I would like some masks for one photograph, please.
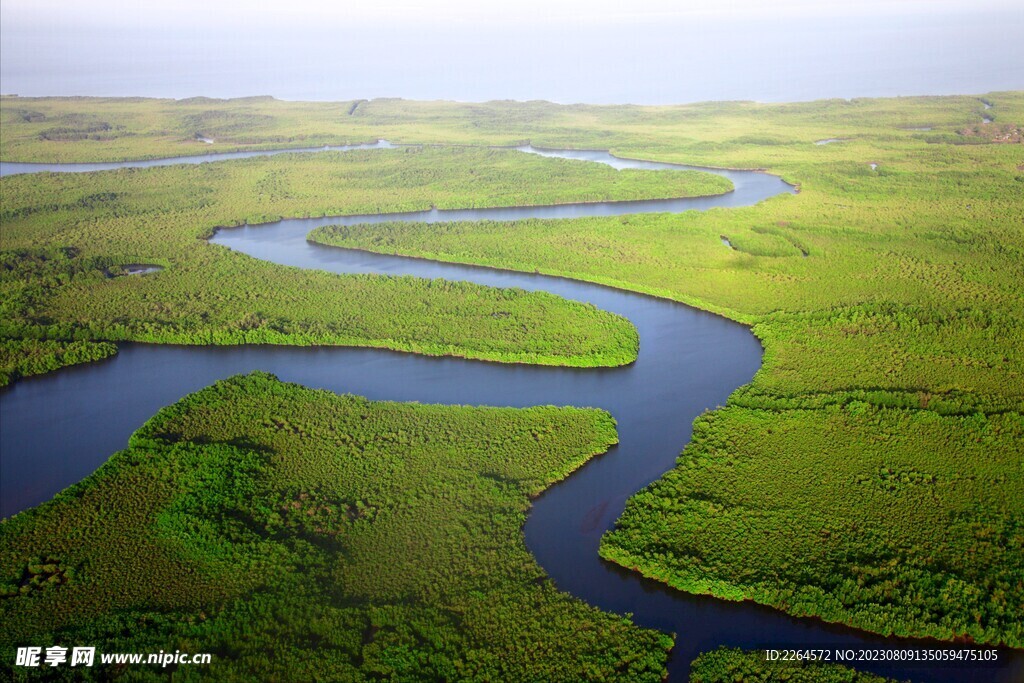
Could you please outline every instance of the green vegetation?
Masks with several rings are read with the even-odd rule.
[[[612,418],[600,410],[569,408],[498,409],[372,402],[281,383],[263,373],[222,381],[161,411],[132,437],[129,448],[112,456],[97,472],[45,504],[0,523],[0,658],[10,663],[16,644],[91,644],[101,652],[212,652],[212,667],[179,667],[173,676],[185,680],[553,680],[661,681],[671,639],[590,607],[556,590],[526,550],[521,529],[530,498],[618,440]],[[61,667],[47,672],[53,678],[108,680],[109,670]],[[133,680],[165,680],[167,671],[141,665],[122,672]]]
[[[45,373],[67,366],[101,360],[117,353],[117,349],[114,344],[106,342],[97,343],[81,341],[62,342],[50,340],[24,339],[0,339],[0,386],[5,386],[19,377]]]
[[[842,145],[748,142],[718,145],[702,159],[722,166],[757,165],[756,154],[775,160],[770,169],[801,185],[799,195],[776,197],[755,207],[664,215],[423,226],[405,223],[318,229],[311,237],[328,244],[562,275],[650,293],[712,310],[752,325],[765,348],[765,363],[752,384],[733,395],[728,408],[701,422],[677,470],[632,500],[617,530],[604,539],[602,556],[683,589],[739,600],[747,599],[884,633],[950,638],[965,635],[980,641],[1024,646],[1024,599],[1019,578],[1024,570],[1024,442],[1019,424],[1024,408],[1024,259],[1024,146],[1004,144],[947,144],[893,126],[898,100],[847,104],[823,103],[756,108],[764,117],[741,119],[742,106],[725,105],[712,120],[723,128],[769,129],[781,140],[790,127],[775,123],[818,113],[818,137],[848,137]],[[963,100],[940,98],[914,102],[899,123],[949,120]],[[1024,121],[1021,95],[991,96],[1002,121]],[[683,142],[661,159],[685,162],[696,146]],[[894,489],[866,485],[861,478],[883,477]],[[648,148],[664,150],[671,143],[653,133]],[[723,234],[736,249],[722,246]]]
[[[636,330],[623,318],[547,294],[489,288],[465,283],[370,276],[337,276],[268,264],[203,242],[217,226],[271,221],[284,216],[308,216],[519,204],[644,198],[727,191],[729,182],[705,173],[619,172],[593,164],[549,159],[507,151],[464,149],[405,149],[272,157],[203,165],[99,173],[14,176],[0,180],[4,198],[0,260],[0,334],[5,339],[69,341],[134,341],[194,344],[237,344],[244,343],[361,345],[499,361],[582,366],[627,364],[636,358]],[[36,348],[21,342],[5,346],[5,367],[43,366],[17,352],[37,354]],[[161,273],[119,278],[124,263],[149,263],[165,267]],[[76,363],[84,359],[80,348],[73,354],[49,354],[50,369],[63,358]]]
[[[387,138],[399,142],[602,148],[623,156],[728,167],[764,167],[799,185],[801,192],[742,209],[560,221],[419,226],[397,224],[316,232],[316,239],[344,246],[563,275],[672,298],[749,323],[765,347],[765,363],[751,385],[734,394],[726,408],[701,420],[677,470],[630,502],[620,527],[603,542],[603,555],[685,589],[760,602],[885,633],[966,637],[1023,647],[1024,600],[1021,595],[1024,453],[1020,415],[1024,412],[1024,146],[1017,143],[1024,114],[1024,92],[984,94],[994,124],[984,124],[978,97],[863,99],[786,104],[716,103],[669,107],[560,106],[547,103],[420,103],[391,100],[339,103],[2,99],[4,133],[0,154],[6,159],[100,160],[193,151],[207,123],[225,126],[215,146],[279,146]],[[291,292],[324,291],[343,279],[276,269],[196,244],[193,238],[226,221],[324,210],[376,211],[383,187],[415,185],[396,171],[357,203],[339,205],[301,194],[302,182],[277,190],[276,165],[253,163],[154,174],[4,181],[4,209],[27,210],[4,219],[4,244],[22,250],[77,246],[85,257],[161,264],[169,269],[149,277],[108,279],[96,292],[140,288],[138,295],[102,294],[103,312],[137,300],[125,318],[163,325],[154,303],[177,289],[156,286],[184,271],[203,296],[178,300],[192,314],[215,310],[215,329],[231,328],[229,312],[260,310],[269,321],[286,308],[273,300],[274,288],[302,280],[309,286]],[[103,232],[128,221],[104,213],[103,230],[76,233],[74,226],[138,177],[166,180],[147,201],[155,211],[104,243]],[[34,326],[75,309],[82,289],[45,297],[45,318],[30,304],[17,304]],[[184,181],[193,175],[241,187],[233,200]],[[488,340],[509,339],[501,354],[522,348],[509,327],[485,330]],[[248,288],[271,281],[269,303],[244,301]],[[446,167],[453,187],[476,188],[478,178]],[[13,186],[28,195],[33,184],[49,189],[32,201],[10,201]],[[181,244],[173,253],[153,251],[151,233]],[[597,355],[611,333],[587,346],[583,356]],[[56,136],[40,134],[52,128],[74,128],[82,134]],[[523,174],[531,194],[548,183]],[[133,241],[140,225],[152,226],[144,239]],[[216,302],[222,290],[238,308]],[[395,209],[409,195],[390,194]],[[394,157],[372,157],[376,169]],[[19,330],[13,338],[44,336]],[[831,137],[843,143],[813,145]],[[62,119],[78,111],[81,122]]]
[[[674,470],[635,497],[603,545],[602,556],[683,590],[739,600],[751,598],[801,616],[816,616],[876,632],[950,639],[965,635],[979,642],[1024,646],[1024,583],[1024,477],[1020,477],[1024,448],[1024,419],[1017,413],[942,417],[933,411],[880,408],[859,400],[814,410],[770,410],[731,406],[697,420],[693,440]]]
[[[690,683],[769,683],[779,681],[791,683],[884,683],[892,681],[886,678],[848,668],[842,665],[807,661],[767,661],[763,651],[745,652],[739,649],[721,648],[715,651],[701,654],[691,665]]]
[[[0,158],[6,161],[105,161],[176,156],[246,149],[286,148],[365,142],[383,138],[395,142],[482,145],[514,145],[530,142],[539,146],[613,149],[627,156],[649,158],[679,153],[685,160],[742,167],[763,167],[801,156],[816,139],[843,138],[851,142],[817,148],[817,156],[825,158],[880,132],[891,139],[965,143],[985,142],[985,138],[960,134],[982,122],[983,112],[1000,125],[1022,122],[1024,92],[1007,92],[974,96],[836,100],[787,104],[761,104],[750,102],[703,103],[674,106],[603,106],[501,101],[482,103],[424,102],[389,99],[353,102],[285,102],[266,97],[225,100],[194,98],[183,100],[96,98],[0,97]],[[213,145],[202,142],[200,136],[216,140]],[[982,99],[995,105],[985,112]]]

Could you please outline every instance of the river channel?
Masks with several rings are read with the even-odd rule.
[[[715,197],[465,210],[437,210],[400,214],[288,220],[219,230],[210,242],[271,262],[340,273],[372,273],[463,280],[491,286],[543,290],[626,316],[641,335],[638,361],[622,368],[570,369],[427,357],[376,349],[272,346],[200,347],[124,344],[112,359],[18,381],[0,392],[0,517],[40,503],[94,471],[111,453],[126,446],[129,435],[160,408],[225,377],[257,370],[268,371],[285,381],[383,400],[521,407],[540,404],[592,406],[609,410],[617,421],[620,443],[538,497],[525,526],[526,544],[559,588],[604,610],[632,614],[636,623],[678,634],[670,664],[670,679],[686,680],[690,661],[699,653],[723,645],[751,648],[961,648],[955,644],[885,638],[810,619],[797,619],[767,607],[684,594],[599,559],[600,536],[614,525],[628,497],[668,471],[690,437],[692,421],[702,412],[724,404],[731,391],[751,380],[761,363],[761,346],[745,326],[671,301],[568,279],[369,253],[307,243],[308,231],[323,225],[405,220],[425,222],[557,218],[698,210],[749,205],[795,189],[775,176],[759,172],[701,169],[724,175],[734,183],[735,191]],[[883,662],[857,663],[858,668],[913,681],[1018,681],[1024,679],[1024,654],[1001,649],[998,665],[916,665]],[[269,151],[114,164],[3,164],[2,174],[47,171],[94,171],[117,167],[200,163]],[[695,167],[622,159],[601,151],[561,151],[521,147],[519,151],[609,164],[616,168],[675,169]],[[383,141],[344,148],[391,147]]]

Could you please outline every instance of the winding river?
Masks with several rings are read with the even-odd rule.
[[[144,160],[116,162],[78,163],[62,163],[0,162],[0,177],[19,174],[45,172],[90,172],[112,170],[123,168],[147,168],[180,164],[196,164],[262,156],[270,156],[288,153],[309,153],[327,151],[348,151],[358,149],[371,149],[392,147],[387,141],[379,140],[374,143],[349,145],[251,151],[226,152]]]
[[[426,357],[374,349],[277,347],[185,347],[127,344],[111,359],[20,381],[0,392],[0,493],[2,517],[37,504],[94,471],[112,452],[124,447],[130,434],[160,408],[219,379],[256,370],[270,371],[285,381],[383,400],[510,406],[546,404],[595,406],[609,410],[617,420],[621,443],[536,499],[525,527],[526,545],[560,588],[604,610],[632,614],[636,623],[679,634],[670,664],[671,680],[686,680],[690,661],[699,653],[723,645],[758,648],[962,647],[943,643],[884,638],[810,619],[795,619],[771,608],[680,593],[599,559],[599,539],[620,514],[628,497],[667,471],[690,436],[692,420],[703,411],[724,404],[731,391],[750,380],[761,364],[761,347],[748,329],[731,321],[674,302],[567,279],[367,253],[312,244],[304,238],[316,226],[400,219],[430,222],[485,219],[504,220],[684,211],[749,205],[794,189],[774,176],[758,172],[703,169],[729,177],[736,189],[729,194],[702,198],[475,210],[432,211],[374,216],[285,220],[265,225],[223,229],[210,241],[258,258],[288,265],[344,273],[377,273],[465,280],[491,286],[543,290],[626,316],[637,326],[641,341],[638,361],[624,368],[569,369]],[[999,665],[914,665],[879,662],[858,664],[858,668],[913,681],[1012,681],[1024,679],[1024,653],[1001,650]],[[90,171],[116,167],[196,163],[277,152],[252,152],[119,164],[2,164],[2,174],[44,171]],[[605,163],[617,168],[672,169],[693,167],[621,159],[599,151],[556,151],[522,147],[519,151]],[[388,147],[385,141],[347,148]]]

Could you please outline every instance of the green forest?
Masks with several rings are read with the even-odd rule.
[[[1024,596],[1019,578],[1024,572],[1024,443],[1020,429],[1024,405],[1024,203],[1024,145],[957,143],[903,130],[890,123],[895,102],[881,101],[876,121],[866,113],[836,123],[846,142],[826,146],[778,144],[774,171],[799,184],[799,195],[775,197],[754,207],[659,215],[420,226],[412,223],[320,228],[310,238],[327,244],[562,275],[675,299],[748,323],[765,347],[764,364],[752,383],[734,394],[728,407],[701,420],[676,471],[632,499],[618,527],[603,542],[602,556],[681,589],[735,600],[752,599],[803,616],[815,616],[881,633],[1024,645]],[[953,98],[916,101],[917,121],[939,122],[959,100]],[[997,116],[1024,120],[1020,96],[990,98]],[[713,160],[735,166],[739,150]],[[883,476],[893,488],[864,484]],[[823,119],[834,103],[817,103]]]
[[[693,440],[672,472],[632,499],[616,530],[604,539],[602,556],[683,590],[734,599],[753,599],[800,616],[816,616],[876,632],[950,639],[967,636],[978,642],[1024,647],[1022,518],[1024,514],[1024,477],[1020,477],[1024,419],[1017,413],[941,416],[932,411],[877,407],[863,400],[813,410],[730,407],[702,416],[695,425]]]
[[[49,502],[0,523],[0,647],[4,661],[13,661],[14,646],[28,642],[96,645],[98,652],[176,651],[213,654],[211,666],[177,667],[174,680],[547,680],[661,681],[672,638],[597,610],[556,590],[526,549],[521,531],[530,498],[618,440],[610,415],[593,409],[543,407],[512,409],[385,403],[302,388],[259,373],[222,381],[159,412],[95,473]],[[140,665],[120,672],[95,665],[92,669],[59,667],[47,672],[52,680],[110,680],[166,680],[168,670]]]
[[[617,172],[607,167],[500,150],[409,148],[246,159],[221,163],[93,173],[10,176],[1,179],[3,233],[0,242],[0,381],[110,354],[103,342],[132,341],[187,344],[240,344],[357,345],[497,361],[572,366],[622,365],[635,360],[638,341],[632,324],[617,316],[543,293],[501,290],[463,283],[397,277],[328,275],[265,263],[204,242],[217,227],[266,222],[282,218],[454,208],[669,197],[730,191],[729,181],[707,173]],[[128,276],[121,266],[136,263],[162,265],[162,272]]]

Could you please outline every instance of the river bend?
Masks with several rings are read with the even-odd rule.
[[[760,366],[761,348],[747,327],[674,302],[569,279],[383,255],[307,243],[308,231],[323,225],[408,220],[424,222],[572,217],[695,210],[750,205],[793,188],[774,176],[758,172],[699,169],[722,174],[734,182],[735,191],[715,197],[464,210],[435,210],[399,214],[289,220],[220,230],[211,241],[258,258],[282,264],[341,273],[375,273],[464,280],[491,286],[543,290],[629,317],[640,332],[638,361],[622,368],[570,369],[427,357],[376,349],[272,346],[200,347],[124,344],[115,358],[20,381],[0,392],[0,475],[1,516],[41,503],[95,470],[110,454],[126,445],[129,435],[160,408],[227,376],[259,370],[272,372],[282,380],[382,400],[523,407],[540,404],[592,406],[607,409],[617,419],[620,443],[538,497],[524,529],[528,548],[560,588],[604,610],[633,614],[636,623],[679,634],[670,664],[671,680],[686,680],[690,661],[699,653],[723,645],[751,648],[805,648],[930,647],[938,643],[884,638],[810,619],[796,619],[771,608],[681,593],[599,559],[599,539],[621,513],[627,498],[671,468],[690,436],[692,421],[703,411],[724,404],[731,391],[749,381]],[[1024,655],[1003,650],[1000,666],[915,666],[875,662],[859,668],[914,681],[1013,681],[1024,675]],[[50,171],[89,171],[120,167],[197,163],[279,152],[275,151],[114,164],[61,164],[3,165],[2,173]],[[616,168],[673,169],[694,167],[621,159],[599,151],[558,151],[521,147],[519,151],[606,163]],[[383,142],[349,148],[389,147]]]

